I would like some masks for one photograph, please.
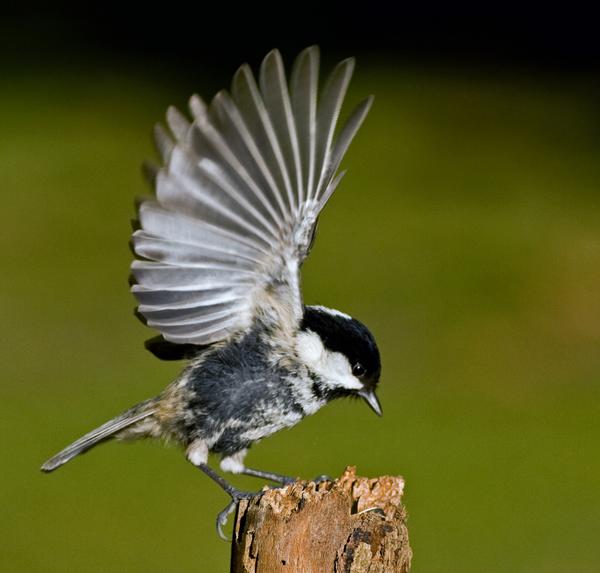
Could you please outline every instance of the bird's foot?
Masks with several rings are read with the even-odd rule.
[[[289,485],[294,483],[299,480],[296,478],[280,474],[273,472],[264,471],[250,468],[245,468],[242,473],[246,475],[274,482],[283,486]]]
[[[219,537],[225,541],[232,541],[223,533],[223,528],[227,523],[229,515],[236,509],[240,501],[244,499],[249,499],[261,494],[263,492],[248,492],[232,488],[228,493],[231,495],[231,501],[218,515],[216,521],[216,526]]]
[[[318,484],[325,482],[332,482],[335,480],[329,476],[325,474],[321,474],[308,481]],[[291,485],[300,481],[305,481],[300,478],[296,478],[281,476],[282,479],[277,481],[283,486]]]
[[[252,498],[263,493],[262,491],[254,492],[243,491],[230,487],[227,491],[231,497],[231,501],[218,515],[216,521],[216,526],[219,537],[225,541],[232,541],[223,533],[223,527],[227,524],[228,518],[236,509],[241,500]],[[297,482],[299,478],[294,478],[277,474],[270,474],[271,481],[275,481],[283,486],[291,485]],[[323,474],[315,477],[312,482],[317,483],[330,482],[334,481],[330,476]],[[276,475],[278,479],[271,479]],[[275,489],[271,487],[266,489]]]
[[[263,471],[250,468],[245,468],[242,473],[246,475],[263,479],[274,482],[282,486],[291,485],[299,481],[303,481],[301,478],[288,476],[272,472]],[[330,476],[322,474],[316,477],[312,481],[316,483],[329,482],[335,481]]]

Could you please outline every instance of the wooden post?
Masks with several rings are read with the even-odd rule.
[[[332,482],[298,482],[281,488],[267,490],[251,499],[240,502],[235,519],[232,549],[231,573],[405,573],[409,571],[412,553],[409,544],[405,507],[400,503],[405,481],[400,477],[385,476],[371,479],[357,476],[355,467],[348,467],[340,478]]]

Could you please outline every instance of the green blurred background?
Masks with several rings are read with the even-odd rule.
[[[386,415],[378,420],[361,402],[336,402],[296,427],[253,447],[248,460],[254,466],[307,477],[323,473],[337,475],[350,463],[363,475],[403,474],[416,573],[466,572],[594,572],[600,570],[599,344],[600,340],[600,84],[587,67],[487,65],[402,57],[387,45],[360,57],[349,100],[375,93],[375,106],[345,161],[349,173],[321,219],[317,244],[303,272],[306,301],[341,308],[366,322],[377,336],[384,361],[380,395]],[[175,449],[153,444],[108,444],[47,477],[38,471],[41,462],[81,434],[142,399],[155,395],[177,374],[179,365],[159,362],[143,349],[142,341],[153,334],[132,317],[133,300],[128,291],[129,237],[134,197],[147,191],[138,170],[143,159],[154,156],[148,133],[171,102],[181,107],[194,89],[208,98],[244,60],[264,47],[230,46],[231,57],[173,68],[168,61],[96,50],[90,59],[35,61],[34,51],[5,63],[0,98],[3,279],[0,284],[3,342],[0,348],[2,414],[0,421],[2,443],[0,565],[3,571],[227,571],[229,545],[216,538],[213,519],[228,499]],[[240,488],[259,487],[255,480],[235,479]],[[288,63],[296,51],[284,52]]]

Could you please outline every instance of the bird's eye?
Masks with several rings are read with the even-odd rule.
[[[365,368],[358,362],[353,365],[352,370],[353,375],[357,377],[363,376],[365,373]]]

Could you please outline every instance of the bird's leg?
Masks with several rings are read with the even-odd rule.
[[[200,464],[195,464],[198,468],[211,478],[214,481],[227,493],[233,498],[240,497],[248,497],[255,494],[251,492],[247,492],[237,489],[211,468],[206,464],[202,463]]]
[[[283,485],[288,485],[295,482],[299,479],[277,473],[264,471],[245,467],[241,473],[245,475],[267,480]]]
[[[194,465],[208,476],[220,486],[225,492],[231,496],[231,501],[224,510],[219,513],[216,520],[217,531],[220,538],[226,541],[230,541],[224,534],[222,528],[227,522],[228,517],[236,508],[240,500],[244,499],[248,499],[255,496],[258,492],[249,492],[240,490],[234,487],[205,463],[195,463]]]
[[[233,454],[223,457],[221,461],[220,466],[223,471],[246,475],[275,482],[282,485],[287,485],[294,482],[298,479],[273,472],[269,472],[250,468],[247,468],[244,463],[244,459],[247,453],[247,449],[243,449]]]

